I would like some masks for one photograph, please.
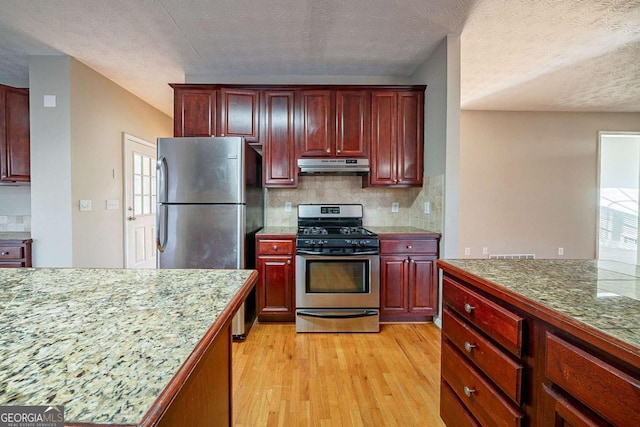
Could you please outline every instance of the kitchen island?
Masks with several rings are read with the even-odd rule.
[[[113,269],[2,269],[0,273],[0,405],[64,405],[66,425],[231,425],[231,319],[257,281],[257,272],[250,270],[135,270]]]
[[[477,422],[483,425],[634,425],[640,417],[640,269],[636,266],[607,261],[583,260],[442,260],[437,263],[443,271],[443,307],[441,416],[448,425]]]

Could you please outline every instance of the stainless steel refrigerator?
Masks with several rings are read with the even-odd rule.
[[[157,149],[158,157],[157,168],[158,202],[156,231],[158,252],[157,268],[195,268],[234,269],[255,268],[255,234],[263,227],[264,215],[264,193],[262,185],[262,169],[261,156],[241,137],[191,137],[187,138],[159,138]],[[235,339],[244,339],[256,315],[255,289],[233,320],[233,334]]]

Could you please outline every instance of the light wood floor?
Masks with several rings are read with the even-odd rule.
[[[444,426],[439,416],[440,358],[440,331],[434,324],[384,324],[379,334],[296,334],[294,324],[262,324],[256,323],[244,343],[233,343],[233,420],[236,427],[283,426]]]

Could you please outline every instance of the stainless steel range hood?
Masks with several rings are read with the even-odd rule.
[[[297,164],[300,169],[300,174],[360,174],[360,175],[368,173],[370,170],[368,159],[358,158],[353,159],[345,158],[305,158],[297,160]]]

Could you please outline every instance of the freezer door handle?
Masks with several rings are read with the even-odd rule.
[[[168,230],[167,229],[167,220],[168,206],[161,202],[166,202],[167,192],[167,162],[165,157],[159,157],[157,164],[157,184],[159,195],[158,193],[159,202],[157,206],[156,225],[156,244],[159,252],[163,252],[166,247]]]
[[[167,179],[168,169],[167,162],[166,158],[163,156],[158,158],[156,167],[157,173],[158,202],[158,203],[162,203],[167,202],[168,184]]]

